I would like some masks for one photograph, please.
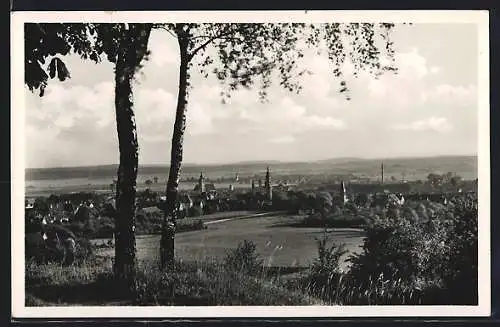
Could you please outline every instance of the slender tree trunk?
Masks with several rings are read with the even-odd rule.
[[[115,106],[120,158],[116,191],[116,213],[115,224],[116,228],[115,239],[115,259],[114,270],[115,276],[123,292],[127,293],[135,291],[136,261],[135,216],[136,182],[138,166],[138,145],[135,116],[133,109],[133,99],[132,84],[135,73],[146,51],[151,27],[146,26],[132,26],[124,32],[124,37],[120,42],[115,69]]]
[[[169,174],[166,190],[166,202],[160,248],[160,264],[162,269],[167,268],[173,269],[174,263],[174,250],[175,232],[177,216],[177,203],[179,182],[181,167],[183,156],[183,142],[186,125],[186,115],[187,97],[188,77],[189,59],[187,50],[188,46],[188,39],[180,34],[178,37],[181,59],[179,75],[179,84],[176,114],[171,146],[171,158]]]

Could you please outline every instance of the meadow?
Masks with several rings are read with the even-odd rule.
[[[301,220],[300,216],[270,216],[268,217],[240,218],[207,225],[207,229],[203,230],[179,233],[176,237],[176,255],[180,261],[188,262],[193,261],[201,261],[210,258],[220,261],[226,256],[228,250],[236,248],[242,240],[248,240],[255,243],[257,252],[265,259],[264,264],[268,266],[281,267],[309,267],[317,253],[316,240],[322,238],[325,231],[321,228],[299,228],[286,226],[289,224]],[[359,253],[363,238],[363,230],[351,228],[331,228],[326,231],[331,240],[337,243],[344,243],[350,254]],[[157,260],[160,235],[139,235],[137,239],[137,258],[142,261],[153,261]],[[114,248],[100,250],[98,254],[110,257],[114,256]],[[92,240],[96,244],[108,243],[109,239]],[[341,260],[343,270],[348,266],[345,262]],[[348,258],[347,252],[342,259]]]

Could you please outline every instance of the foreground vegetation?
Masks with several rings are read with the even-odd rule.
[[[94,304],[119,305],[272,305],[337,304],[359,305],[368,304],[439,304],[472,305],[477,304],[477,197],[470,194],[455,196],[447,206],[416,205],[410,204],[401,208],[385,208],[373,211],[365,226],[366,236],[361,253],[349,256],[350,268],[347,272],[340,269],[340,259],[345,252],[342,245],[331,243],[325,231],[324,238],[318,240],[318,255],[307,269],[301,269],[267,267],[251,241],[244,241],[235,249],[229,250],[226,257],[220,261],[210,259],[196,262],[177,262],[174,272],[163,272],[152,262],[140,262],[135,294],[121,294],[114,283],[111,260],[97,256],[91,247],[80,255],[75,265],[66,267],[51,264],[39,265],[30,261],[26,268],[26,305],[90,305]]]
[[[55,265],[41,265],[31,264],[27,266],[26,306],[73,305],[200,305],[307,305],[322,304],[321,300],[303,293],[299,288],[293,289],[287,288],[285,284],[271,274],[252,274],[248,270],[234,267],[230,270],[228,264],[215,261],[194,262],[188,263],[176,262],[175,272],[162,272],[157,265],[150,262],[143,262],[139,265],[136,286],[136,292],[132,298],[127,294],[123,294],[113,278],[111,260],[102,257],[89,264],[80,266],[66,267]]]

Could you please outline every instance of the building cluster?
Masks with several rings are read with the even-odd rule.
[[[448,201],[445,194],[424,194],[412,192],[412,183],[385,183],[384,164],[380,165],[380,176],[379,183],[374,184],[352,183],[347,184],[343,179],[339,178],[336,185],[326,184],[316,187],[310,186],[309,191],[301,187],[302,191],[291,192],[296,185],[285,182],[280,182],[273,184],[269,167],[265,171],[264,179],[255,174],[250,178],[241,178],[237,172],[227,187],[218,189],[214,183],[208,181],[202,171],[197,181],[193,180],[195,184],[191,190],[179,192],[177,207],[180,217],[222,211],[270,208],[289,209],[293,197],[304,197],[298,193],[316,193],[320,191],[328,193],[334,206],[351,204],[356,206],[377,205],[389,205],[402,206],[408,200],[427,200],[444,204]],[[114,217],[116,212],[114,194],[104,199],[86,196],[72,195],[50,198],[46,201],[45,205],[35,204],[33,200],[26,200],[26,215],[40,219],[45,219],[48,223],[82,221],[91,214],[97,217]],[[146,216],[163,215],[164,206],[166,202],[166,197],[148,189],[142,192],[138,192],[136,199],[137,214]],[[250,180],[250,189],[241,185],[247,185]],[[97,205],[92,199],[98,200]]]
[[[255,185],[255,181],[251,180],[251,187],[250,198],[245,198],[241,189],[236,190],[233,184],[229,184],[228,189],[217,189],[214,183],[207,183],[207,180],[203,173],[201,173],[196,184],[191,192],[181,192],[179,196],[178,205],[178,210],[186,212],[193,209],[198,209],[202,211],[214,211],[235,209],[239,205],[244,206],[253,204],[261,207],[272,205],[272,198],[273,186],[271,180],[271,175],[269,167],[267,167],[264,184],[259,179],[259,186]],[[239,174],[235,175],[234,182],[239,183]],[[160,200],[165,201],[165,196]],[[277,186],[282,188],[282,185]]]
[[[75,221],[84,221],[88,216],[93,214],[97,216],[98,211],[93,200],[67,200],[53,201],[55,202],[48,201],[37,206],[34,199],[26,199],[25,204],[25,213],[26,217],[44,222],[45,223],[67,223]]]

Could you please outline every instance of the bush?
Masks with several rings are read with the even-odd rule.
[[[366,235],[362,253],[350,256],[351,267],[347,273],[340,272],[338,268],[339,259],[344,252],[342,248],[334,245],[328,247],[326,237],[318,242],[318,257],[313,263],[303,281],[308,285],[306,291],[330,303],[352,305],[366,305],[381,304],[398,305],[433,304],[472,305],[477,304],[477,289],[478,285],[477,270],[477,197],[470,195],[458,195],[450,199],[450,203],[446,206],[426,201],[418,203],[409,203],[401,208],[393,207],[372,210],[365,226]]]
[[[334,298],[334,294],[342,277],[342,272],[340,268],[340,260],[342,256],[348,252],[343,244],[338,245],[334,243],[328,246],[329,240],[325,231],[324,238],[317,240],[318,252],[318,256],[312,263],[305,281],[307,286],[307,290],[313,294],[319,296],[323,299],[330,301]]]
[[[201,230],[208,228],[206,227],[201,219],[198,219],[194,221],[181,221],[177,223],[176,230],[177,233],[190,231]]]
[[[243,272],[249,274],[255,274],[262,271],[264,261],[259,255],[256,250],[256,244],[251,241],[245,240],[239,243],[237,248],[228,251],[225,260],[225,266],[231,270]]]
[[[198,217],[203,215],[203,209],[198,206],[192,206],[188,211],[188,216],[191,217]]]
[[[349,214],[340,213],[336,214],[331,214],[323,217],[319,214],[310,215],[303,220],[302,227],[315,227],[338,228],[356,228],[363,227],[366,223],[365,219],[360,216],[356,216]]]
[[[86,264],[95,258],[94,246],[92,244],[89,239],[85,238],[79,238],[76,240],[75,261],[76,265]]]
[[[372,294],[367,298],[354,300],[359,302],[374,301],[378,303],[421,304],[477,304],[477,200],[466,195],[454,197],[451,205],[445,206],[426,205],[415,210],[382,210],[373,214],[370,224],[366,228],[366,235],[362,253],[351,257],[352,266],[348,274],[349,289],[359,289]]]

